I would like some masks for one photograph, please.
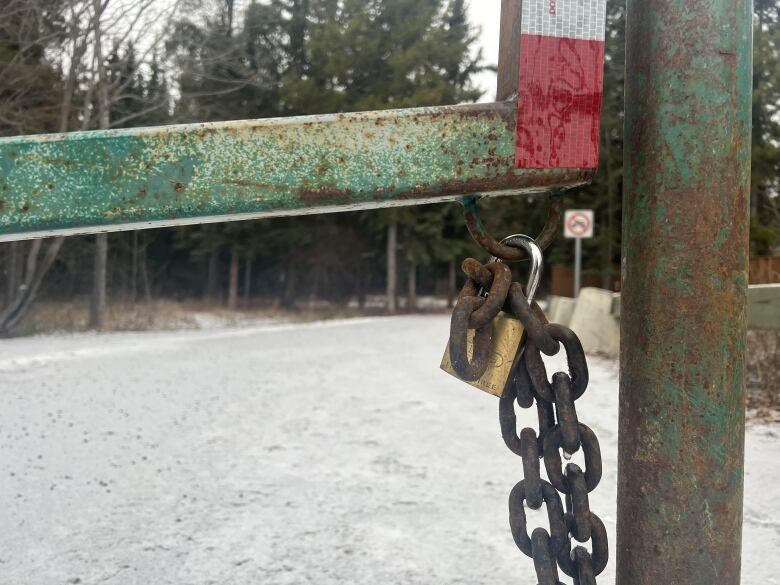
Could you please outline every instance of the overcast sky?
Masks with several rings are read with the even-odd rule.
[[[481,27],[480,42],[486,64],[497,65],[500,25],[501,0],[470,0],[469,10],[472,24]],[[478,86],[485,91],[481,101],[494,101],[496,89],[496,74],[491,72],[481,74],[477,79]]]

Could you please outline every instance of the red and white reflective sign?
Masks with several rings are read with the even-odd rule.
[[[600,123],[603,87],[606,5],[606,0],[522,0],[522,10],[516,163],[519,168],[596,168],[598,164]]]
[[[564,234],[566,238],[573,239],[586,239],[594,237],[594,221],[595,223],[594,211],[590,210],[572,210],[566,212],[564,220]]]

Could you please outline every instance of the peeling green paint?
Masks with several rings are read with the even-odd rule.
[[[515,105],[499,103],[237,122],[0,139],[0,240],[55,232],[84,233],[147,226],[371,208],[457,199],[463,195],[537,191],[586,183],[593,173],[582,169],[524,170],[515,168]]]
[[[628,0],[627,13],[625,172],[623,288],[621,315],[621,398],[618,512],[617,583],[627,585],[686,582],[692,585],[738,585],[740,581],[740,550],[744,433],[744,339],[746,326],[748,214],[750,136],[752,7],[750,0]],[[643,448],[641,460],[631,456]]]

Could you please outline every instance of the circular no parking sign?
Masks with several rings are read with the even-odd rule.
[[[572,210],[566,212],[564,224],[564,234],[566,238],[573,239],[593,238],[594,234],[594,214],[593,210]]]

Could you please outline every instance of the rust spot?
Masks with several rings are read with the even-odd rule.
[[[22,205],[21,210],[23,212],[28,212],[30,209],[30,204],[27,202],[26,202]]]
[[[180,192],[185,190],[186,189],[186,185],[180,182],[176,182],[174,186],[174,190],[177,192]]]

